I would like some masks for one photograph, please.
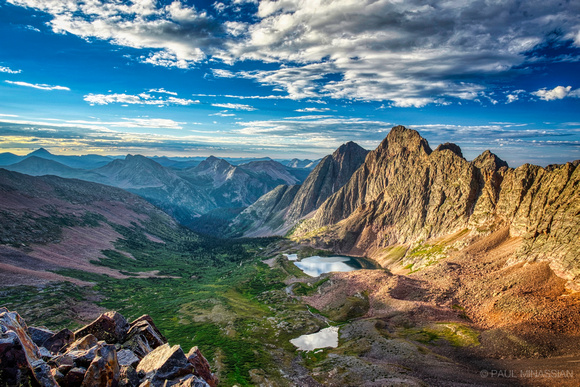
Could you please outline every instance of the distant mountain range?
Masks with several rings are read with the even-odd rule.
[[[75,156],[55,155],[42,147],[30,153],[22,156],[8,152],[0,153],[0,166],[6,166],[14,164],[33,156],[45,159],[52,160],[73,168],[90,169],[98,168],[107,164],[115,159],[124,158],[124,156],[116,156],[86,155]],[[255,161],[276,161],[283,165],[291,168],[312,170],[321,159],[315,160],[304,159],[304,160],[295,158],[291,160],[287,159],[272,159],[268,157],[256,158],[240,158],[224,157],[223,159],[234,165],[246,164]],[[191,157],[179,157],[154,156],[148,157],[165,167],[176,169],[183,169],[195,167],[208,157],[195,156]]]
[[[201,217],[215,210],[230,208],[234,210],[221,211],[219,217],[226,224],[243,209],[280,184],[299,184],[308,176],[310,169],[286,166],[269,158],[253,159],[231,159],[232,163],[216,157],[200,158],[174,159],[163,157],[150,158],[138,155],[129,155],[124,158],[114,158],[96,155],[74,156],[56,156],[42,148],[24,156],[19,156],[9,153],[0,154],[0,164],[9,164],[3,168],[33,176],[53,175],[65,178],[71,178],[95,182],[122,188],[143,197],[169,214],[182,223],[196,229],[207,229],[205,223],[208,218],[215,222],[215,214]],[[310,160],[295,160],[283,160],[289,164],[309,166],[316,163]]]

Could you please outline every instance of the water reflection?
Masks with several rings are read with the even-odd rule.
[[[314,350],[314,349],[330,347],[335,348],[338,346],[338,327],[331,327],[320,330],[319,332],[313,334],[303,335],[297,338],[290,340],[291,343],[296,346],[299,350],[308,351]]]
[[[334,256],[328,257],[313,256],[303,259],[298,262],[293,263],[309,276],[316,277],[324,273],[333,272],[347,272],[361,269],[360,264],[356,261],[349,257]]]

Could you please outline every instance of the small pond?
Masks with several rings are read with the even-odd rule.
[[[339,327],[329,327],[324,329],[323,329],[316,333],[304,335],[289,341],[300,350],[306,351],[310,351],[315,349],[331,347],[335,349],[338,345],[338,335]]]
[[[282,254],[290,261],[296,261],[298,259],[298,255],[296,254]]]
[[[335,272],[346,272],[363,269],[375,269],[377,268],[375,264],[365,259],[352,257],[340,256],[332,256],[326,257],[316,256],[312,256],[293,263],[306,274],[313,277],[316,277],[324,273]]]

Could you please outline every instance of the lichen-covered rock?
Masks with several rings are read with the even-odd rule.
[[[144,372],[146,375],[146,379],[150,380],[154,386],[159,386],[163,385],[163,381],[174,379],[193,373],[193,365],[189,363],[181,347],[178,345],[172,347],[168,344],[164,344],[153,351],[143,358],[137,367],[137,372]]]
[[[204,380],[212,387],[216,387],[218,383],[218,379],[213,374],[210,367],[209,363],[198,348],[199,347],[195,346],[190,349],[187,355],[188,360],[194,367],[194,374],[200,377]]]
[[[27,385],[34,377],[28,363],[23,348],[17,335],[13,330],[8,330],[5,332],[0,333],[0,368],[2,371],[0,374],[0,385],[10,386]]]
[[[82,328],[75,332],[75,337],[83,337],[89,334],[94,335],[99,340],[103,340],[110,344],[120,343],[124,341],[130,328],[129,324],[123,316],[116,312],[108,312],[103,314],[90,324]]]
[[[114,387],[118,386],[120,378],[120,368],[117,359],[116,351],[114,345],[105,344],[98,348],[95,359],[91,363],[86,372],[81,387]]]

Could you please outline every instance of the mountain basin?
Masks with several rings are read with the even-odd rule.
[[[312,256],[298,261],[292,262],[306,274],[313,277],[319,276],[322,274],[332,272],[348,272],[363,269],[375,269],[378,267],[374,263],[363,258],[343,256],[330,256],[326,257],[316,256]]]
[[[330,327],[323,329],[316,333],[303,335],[289,341],[300,350],[305,351],[309,351],[321,348],[326,348],[330,347],[335,348],[338,346],[338,335],[339,327]]]

